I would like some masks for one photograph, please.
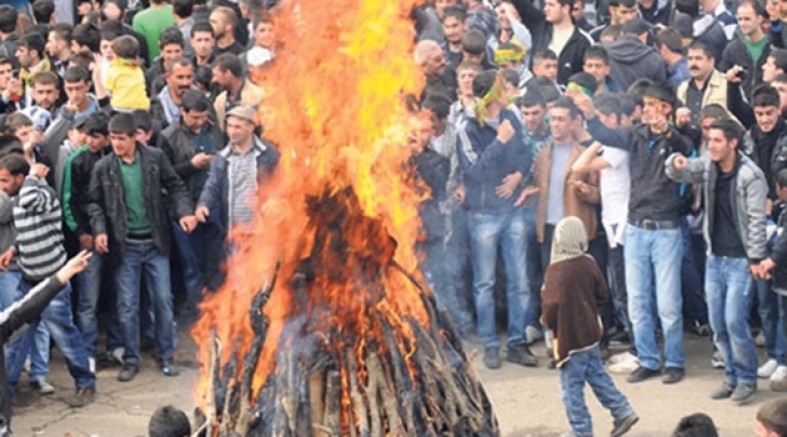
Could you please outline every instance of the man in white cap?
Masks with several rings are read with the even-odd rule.
[[[225,235],[230,227],[251,225],[254,215],[254,198],[260,186],[270,177],[278,162],[280,154],[278,150],[255,135],[254,130],[256,126],[254,109],[248,106],[239,106],[230,110],[227,114],[225,123],[229,144],[212,158],[208,177],[197,204],[196,215],[199,221],[204,223],[212,210],[221,211],[220,223]]]

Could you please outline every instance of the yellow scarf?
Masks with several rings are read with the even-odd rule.
[[[499,102],[503,96],[504,90],[505,89],[503,79],[501,75],[497,74],[496,79],[493,85],[487,93],[483,97],[475,98],[473,104],[476,117],[479,124],[483,127],[486,123],[486,114],[488,105],[492,102]]]

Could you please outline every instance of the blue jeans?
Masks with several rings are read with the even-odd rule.
[[[638,359],[641,366],[653,370],[660,369],[661,360],[656,338],[657,321],[653,314],[658,314],[664,337],[664,355],[665,366],[683,368],[685,363],[683,344],[681,277],[680,273],[683,247],[683,239],[680,228],[656,230],[646,230],[628,224],[625,233],[624,253],[626,262],[625,272],[629,314],[632,323]]]
[[[445,279],[449,289],[448,293],[453,293],[456,312],[454,322],[461,334],[474,334],[476,330],[471,307],[471,269],[469,255],[469,241],[466,210],[460,206],[456,206],[451,212],[447,234],[444,258]]]
[[[220,214],[219,210],[211,212],[206,222],[199,225],[191,234],[186,234],[177,222],[173,222],[172,227],[178,255],[180,259],[186,296],[189,303],[198,303],[201,299],[201,294],[204,287],[216,291],[223,282],[223,276],[220,270],[220,266],[223,260],[224,246],[223,234],[217,221]]]
[[[30,351],[33,344],[37,326],[42,322],[47,326],[52,338],[64,357],[70,373],[74,379],[77,388],[91,387],[95,385],[95,375],[90,371],[86,349],[82,338],[73,320],[71,298],[71,286],[67,283],[62,291],[58,293],[42,313],[40,319],[34,323],[24,332],[8,345],[6,352],[6,369],[9,386],[12,391],[18,381],[26,358]],[[16,300],[23,298],[35,284],[23,279],[19,283]]]
[[[43,380],[48,376],[49,370],[48,366],[50,354],[50,334],[45,324],[38,324],[34,338],[34,344],[30,351],[30,380]],[[11,305],[17,296],[19,284],[22,279],[22,273],[17,270],[13,271],[0,272],[0,310],[4,309]]]
[[[770,282],[763,280],[755,280],[755,285],[757,293],[758,303],[758,314],[761,321],[762,329],[765,340],[765,347],[768,358],[774,359],[780,364],[785,364],[787,360],[785,358],[785,340],[787,340],[784,333],[779,328],[784,320],[785,316],[778,302],[778,296],[771,291]]]
[[[708,324],[708,307],[702,293],[703,287],[701,272],[703,272],[695,259],[695,253],[692,249],[692,244],[691,231],[688,222],[685,218],[682,222],[682,230],[684,246],[683,255],[681,266],[681,278],[683,297],[683,313],[687,323],[702,325]]]
[[[537,238],[536,225],[536,210],[535,206],[525,206],[524,211],[527,229],[526,238],[526,254],[527,276],[530,286],[532,298],[529,305],[526,309],[525,326],[529,326],[540,327],[539,319],[541,310],[541,297],[540,292],[543,279],[544,269],[542,263],[540,246]]]
[[[725,373],[727,382],[734,386],[741,383],[755,384],[757,376],[757,355],[747,320],[749,313],[752,296],[750,292],[751,278],[748,258],[732,258],[711,255],[707,257],[705,280],[710,322],[714,335],[714,342],[718,351],[722,354],[725,364]]]
[[[616,387],[603,366],[598,347],[597,346],[587,350],[573,354],[560,368],[560,379],[563,403],[571,427],[576,436],[593,436],[592,420],[586,405],[584,394],[584,387],[586,383],[590,386],[599,402],[610,411],[616,420],[622,419],[632,414],[633,410],[627,399]]]
[[[476,308],[478,332],[481,341],[486,348],[500,347],[500,340],[496,333],[494,292],[496,267],[498,250],[502,248],[502,256],[506,277],[506,287],[508,318],[507,338],[510,345],[524,342],[525,313],[530,304],[532,298],[526,274],[526,262],[525,258],[527,229],[524,214],[520,207],[510,212],[501,214],[468,213],[468,224],[471,246],[471,261],[473,269],[474,300]]]
[[[137,366],[140,362],[140,286],[142,275],[145,274],[145,282],[150,295],[155,316],[156,353],[159,359],[172,359],[175,347],[175,338],[173,308],[173,298],[171,290],[169,261],[167,256],[157,249],[153,242],[127,242],[124,252],[120,260],[115,274],[117,294],[117,308],[124,348],[124,363]]]
[[[89,356],[96,357],[98,326],[97,312],[99,299],[101,293],[102,271],[107,262],[106,256],[91,250],[92,256],[86,269],[76,277],[78,290],[77,311],[77,321],[79,328],[86,343]],[[114,301],[114,290],[108,290],[103,293],[111,299],[107,321],[107,351],[122,346],[122,340],[117,322],[117,307]]]

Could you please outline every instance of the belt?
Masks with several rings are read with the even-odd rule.
[[[647,230],[657,230],[674,229],[679,228],[681,224],[679,220],[670,220],[662,221],[646,219],[640,220],[635,220],[629,219],[629,224]]]

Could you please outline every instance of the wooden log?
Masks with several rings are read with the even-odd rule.
[[[323,425],[330,429],[333,436],[339,436],[341,429],[341,378],[339,370],[333,369],[327,371],[326,381],[325,398],[325,408],[323,416]]]
[[[362,437],[370,437],[370,428],[365,398],[362,387],[358,384],[358,364],[356,359],[354,350],[349,348],[345,350],[345,363],[346,361],[350,385],[350,392],[354,413],[357,423],[358,434]],[[355,428],[357,424],[351,423],[351,428]]]
[[[313,427],[319,423],[320,427],[324,420],[324,410],[325,406],[324,402],[325,394],[325,374],[321,368],[311,373],[309,377],[310,405],[312,416]]]
[[[397,398],[394,392],[393,383],[389,375],[384,372],[379,358],[376,354],[372,353],[367,356],[366,366],[368,371],[369,378],[376,378],[379,392],[382,402],[382,409],[384,410],[387,420],[388,429],[383,431],[390,435],[406,435],[406,431],[403,424],[398,409]]]

